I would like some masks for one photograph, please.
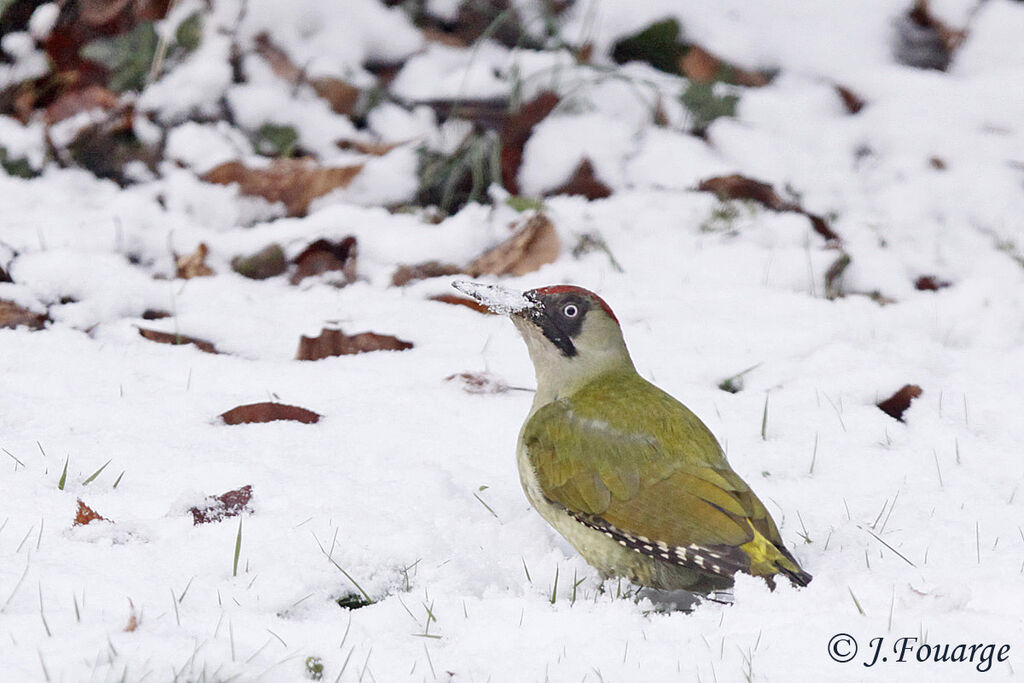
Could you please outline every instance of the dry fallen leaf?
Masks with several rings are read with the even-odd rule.
[[[133,602],[129,598],[130,610],[130,615],[129,620],[127,624],[123,630],[125,632],[134,632],[138,628],[139,622],[134,606]]]
[[[353,151],[370,156],[384,156],[406,142],[387,143],[381,142],[368,142],[346,139],[336,141],[337,147],[342,150]]]
[[[836,85],[835,90],[840,97],[848,113],[853,114],[857,114],[865,105],[865,101],[861,97],[845,86],[840,85]]]
[[[261,33],[255,38],[256,52],[265,59],[275,74],[293,85],[299,85],[308,82],[317,94],[328,102],[334,112],[349,117],[354,113],[361,91],[347,82],[332,77],[323,77],[307,80],[304,71],[295,65],[285,51],[273,43],[267,33]]]
[[[276,243],[272,243],[260,251],[248,256],[238,256],[232,259],[231,264],[232,269],[247,278],[259,280],[265,279],[279,275],[285,272],[287,268],[287,262],[282,248]]]
[[[65,91],[46,107],[44,120],[48,126],[69,118],[79,113],[99,109],[110,111],[118,107],[120,98],[114,93],[99,85],[90,85],[80,89]]]
[[[952,283],[949,282],[932,275],[922,275],[916,279],[914,285],[916,290],[923,291],[936,291],[943,288],[950,287]]]
[[[296,360],[317,360],[333,356],[348,355],[381,350],[401,351],[412,348],[413,344],[390,335],[382,335],[371,332],[364,332],[349,336],[337,329],[323,329],[318,337],[301,336]]]
[[[538,213],[527,220],[525,224],[506,240],[475,259],[466,269],[466,273],[474,278],[485,274],[518,276],[535,271],[543,265],[553,262],[557,259],[560,249],[560,240],[551,221],[543,214]]]
[[[215,348],[213,344],[204,340],[179,334],[164,332],[142,328],[138,328],[141,336],[154,342],[163,343],[174,345],[183,345],[190,344],[195,346],[202,351],[209,353],[219,353]]]
[[[48,315],[36,313],[7,300],[0,300],[0,328],[14,328],[20,326],[24,326],[36,330],[42,329],[48,320]]]
[[[293,260],[297,267],[290,279],[291,284],[297,284],[307,277],[318,275],[331,271],[339,271],[342,276],[331,283],[341,286],[347,285],[356,280],[356,268],[357,242],[355,236],[347,236],[339,242],[332,242],[321,238],[308,246]]]
[[[566,182],[561,186],[544,194],[547,195],[580,195],[592,200],[608,197],[613,191],[596,176],[592,163],[588,158],[584,158],[579,164]]]
[[[513,195],[519,195],[519,190],[517,178],[523,155],[523,147],[531,135],[534,127],[538,124],[553,110],[560,100],[558,95],[550,91],[544,91],[507,118],[500,134],[501,145],[500,166],[503,186]]]
[[[691,80],[699,82],[713,82],[717,80],[723,80],[743,86],[752,87],[761,87],[769,83],[769,78],[759,72],[740,68],[734,65],[726,64],[719,58],[698,45],[691,45],[679,62],[679,72]]]
[[[208,497],[203,505],[189,508],[195,525],[220,521],[228,517],[237,516],[246,510],[253,494],[252,485],[246,485],[238,489],[216,496]]]
[[[94,521],[111,521],[97,513],[88,506],[80,499],[78,499],[76,515],[72,526],[82,526],[87,525]]]
[[[189,279],[196,277],[214,276],[214,271],[206,265],[205,260],[208,253],[208,246],[204,243],[200,243],[194,252],[188,255],[182,256],[177,259],[176,278]]]
[[[464,372],[451,375],[445,378],[446,381],[453,382],[457,382],[464,391],[471,394],[494,394],[507,392],[510,388],[504,381],[497,377],[485,372]]]
[[[461,267],[436,261],[431,261],[413,265],[402,265],[398,267],[392,276],[392,286],[403,286],[413,281],[430,278],[462,274],[463,270]]]
[[[698,191],[714,192],[721,200],[729,199],[750,200],[758,203],[771,210],[779,212],[790,211],[805,215],[810,221],[815,232],[828,240],[841,242],[840,236],[832,230],[821,216],[807,212],[797,203],[783,200],[770,184],[737,174],[722,176],[705,179],[698,186]]]
[[[224,413],[220,416],[226,424],[231,425],[254,423],[262,423],[280,420],[295,421],[309,424],[318,422],[321,416],[314,412],[300,407],[272,402],[261,402],[253,404],[240,405]]]
[[[313,200],[331,191],[348,186],[362,169],[362,165],[335,167],[322,167],[307,159],[274,159],[269,166],[262,168],[249,168],[239,161],[228,162],[220,165],[203,175],[202,179],[207,182],[226,185],[237,184],[243,194],[262,197],[270,202],[281,202],[285,204],[289,216],[304,216]]]
[[[904,412],[908,409],[913,399],[922,395],[923,391],[920,386],[908,384],[899,389],[898,391],[888,398],[876,404],[882,411],[894,418],[902,422],[904,421],[903,416]]]
[[[480,313],[489,314],[495,314],[488,307],[470,298],[447,294],[442,294],[429,297],[430,300],[448,304],[464,306]]]

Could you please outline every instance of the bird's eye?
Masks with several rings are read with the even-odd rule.
[[[578,315],[579,311],[578,307],[574,304],[571,303],[564,306],[563,310],[563,314],[568,318],[574,318]]]

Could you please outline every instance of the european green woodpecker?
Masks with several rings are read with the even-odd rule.
[[[519,434],[517,454],[520,477],[529,503],[605,577],[622,577],[638,585],[665,590],[713,591],[731,587],[736,571],[763,577],[774,586],[773,576],[782,574],[801,587],[811,580],[786,547],[766,507],[728,463],[714,435],[692,411],[636,373],[615,314],[599,295],[576,286],[548,286],[518,294],[485,285],[459,282],[456,287],[499,312],[508,313],[525,340],[536,373],[537,389],[531,410]]]

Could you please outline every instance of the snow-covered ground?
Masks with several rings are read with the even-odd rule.
[[[893,24],[910,3],[579,1],[560,21],[566,40],[593,43],[596,67],[576,66],[566,51],[511,50],[491,41],[466,49],[427,43],[401,12],[372,1],[280,3],[251,0],[240,24],[238,2],[215,2],[200,50],[143,91],[137,105],[173,127],[161,173],[127,187],[55,165],[29,181],[0,174],[0,267],[11,275],[0,297],[51,317],[44,330],[0,329],[0,680],[6,681],[303,681],[318,657],[324,680],[582,681],[799,681],[1004,679],[1024,669],[1024,89],[1024,3],[1005,0],[935,2],[932,11],[969,34],[946,73],[902,67],[892,59]],[[335,146],[340,138],[444,144],[453,131],[418,101],[556,89],[564,99],[527,142],[519,184],[528,195],[559,187],[585,156],[614,194],[602,200],[556,195],[543,204],[564,245],[557,261],[500,283],[514,289],[569,282],[596,290],[615,308],[639,371],[691,407],[720,438],[732,464],[769,506],[788,545],[815,580],[802,590],[739,576],[731,605],[704,603],[691,612],[662,613],[607,584],[528,506],[518,481],[513,448],[531,393],[471,394],[449,375],[485,371],[514,387],[533,387],[533,369],[509,321],[428,299],[464,275],[390,286],[397,266],[433,260],[463,264],[504,238],[520,214],[502,202],[467,207],[435,225],[421,214],[387,211],[416,192],[415,156],[408,143],[370,161]],[[682,22],[689,38],[737,65],[780,70],[770,86],[742,89],[736,117],[717,119],[702,139],[685,133],[680,80],[639,64],[614,66],[608,55],[612,42],[670,14]],[[301,218],[197,177],[224,160],[253,158],[245,131],[269,123],[295,125],[302,145],[326,162],[367,161],[362,178],[322,198]],[[406,60],[391,89],[402,102],[380,105],[361,130],[307,89],[294,89],[252,54],[241,62],[248,82],[232,83],[228,41],[249,41],[265,30],[310,73],[368,83],[365,61]],[[357,282],[339,289],[323,278],[246,280],[229,263],[277,241],[292,258],[315,239],[357,236]],[[694,191],[700,180],[735,172],[790,190],[808,212],[828,217],[849,259],[839,299],[825,298],[825,275],[841,252],[812,230],[808,217]],[[414,349],[295,361],[299,339],[326,327],[396,335]],[[258,400],[298,405],[323,415],[319,423],[222,424],[220,413]],[[918,662],[919,647],[898,658],[902,636],[931,645],[994,644],[990,662]],[[254,489],[249,514],[195,526],[188,508],[247,484]],[[38,167],[45,153],[41,124],[1,118],[0,145]],[[206,243],[213,276],[174,280],[175,259]],[[924,389],[899,423],[874,405],[907,383]],[[222,354],[148,341],[138,327],[208,339]],[[236,109],[238,126],[185,119],[224,100]],[[845,632],[861,646],[848,664],[830,658],[830,639]],[[621,270],[601,251],[572,256],[581,233],[600,233]],[[73,527],[78,498],[109,521]],[[849,115],[834,86],[850,88],[867,104]],[[349,611],[334,601],[362,590],[375,602]],[[749,368],[737,394],[718,389],[720,381]],[[914,288],[921,275],[952,284],[935,292]],[[201,3],[183,0],[167,21],[180,21]],[[668,126],[655,126],[652,102],[660,98]],[[443,17],[458,3],[434,0],[426,4]],[[146,310],[165,310],[167,319],[142,320]],[[833,654],[852,652],[840,637]]]

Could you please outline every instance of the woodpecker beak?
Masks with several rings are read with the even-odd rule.
[[[482,304],[497,314],[521,318],[525,320],[536,321],[543,315],[543,307],[540,301],[531,291],[524,294],[500,286],[466,281],[453,281],[452,286],[459,291]]]

